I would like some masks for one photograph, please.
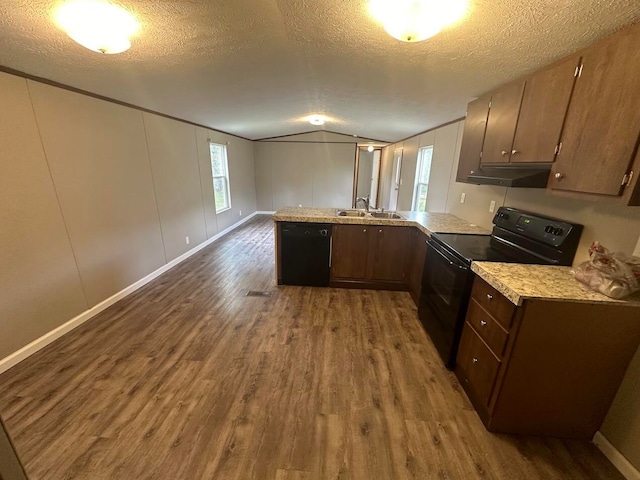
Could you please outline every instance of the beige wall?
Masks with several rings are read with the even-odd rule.
[[[89,306],[93,306],[138,280],[165,263],[165,258],[158,217],[141,113],[131,109],[36,82],[27,81],[44,148],[78,265]]]
[[[171,260],[255,212],[256,192],[253,142],[222,134],[47,85],[0,73],[0,152],[3,170],[0,180],[0,278],[0,360],[41,336],[148,275]],[[208,140],[227,144],[231,186],[232,208],[217,216],[215,211],[208,146]],[[188,247],[184,239],[187,235],[191,238]]]
[[[78,270],[41,143],[27,88],[27,83],[24,79],[0,73],[0,163],[2,167],[0,178],[0,293],[0,360],[81,312],[88,307],[83,291]]]
[[[207,237],[203,198],[199,168],[195,126],[147,113],[143,113],[144,122],[157,204],[167,262],[171,261],[191,249],[192,245],[197,245],[205,241]],[[188,236],[190,243],[185,243]]]
[[[352,202],[356,147],[356,143],[320,143],[287,141],[289,142],[259,142],[255,144],[256,188],[258,211],[274,211],[284,207],[301,205],[306,206],[343,208],[351,206]]]

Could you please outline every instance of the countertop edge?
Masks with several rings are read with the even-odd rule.
[[[490,231],[459,218],[452,214],[447,214],[457,221],[465,223],[465,226],[443,228],[435,230],[430,229],[424,225],[418,220],[405,218],[401,219],[382,219],[370,217],[362,217],[312,216],[279,214],[277,212],[272,215],[273,222],[323,223],[345,225],[365,225],[388,226],[396,226],[415,227],[423,233],[430,237],[432,233],[473,234],[489,235]],[[397,212],[401,215],[406,215],[407,212]]]
[[[608,297],[600,293],[592,291],[581,285],[580,286],[584,291],[590,295],[597,295],[599,298],[574,298],[561,296],[525,294],[508,285],[497,276],[487,271],[477,262],[473,262],[471,268],[474,273],[485,281],[490,285],[495,288],[517,307],[522,306],[525,300],[538,300],[554,302],[567,302],[596,305],[602,305],[637,308],[640,307],[640,303],[636,298],[626,299],[616,299]],[[517,264],[521,267],[524,265]],[[569,269],[572,267],[565,267]]]

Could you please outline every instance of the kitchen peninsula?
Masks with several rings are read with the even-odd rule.
[[[400,218],[377,218],[356,210],[338,210],[334,208],[301,208],[283,208],[274,214],[277,284],[296,284],[287,280],[287,265],[294,269],[300,268],[301,261],[310,261],[314,267],[307,267],[306,271],[316,271],[322,279],[314,278],[301,284],[321,286],[399,290],[409,291],[416,303],[418,302],[427,240],[431,233],[438,232],[465,234],[490,234],[487,230],[447,213],[396,212]],[[299,228],[303,224],[313,228],[325,236],[314,242],[306,235],[306,245],[300,242],[288,243],[287,236],[296,224]],[[350,215],[340,216],[341,211]],[[288,244],[283,249],[283,241]],[[285,273],[283,278],[283,264]]]

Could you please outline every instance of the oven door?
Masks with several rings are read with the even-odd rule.
[[[455,358],[466,311],[468,305],[473,274],[470,270],[469,265],[454,257],[441,246],[431,240],[428,243],[423,274],[422,287],[419,308],[419,317],[426,331],[448,367],[452,369],[455,365]]]

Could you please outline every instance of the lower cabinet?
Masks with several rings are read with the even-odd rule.
[[[482,279],[476,277],[457,357],[456,375],[487,429],[497,432],[591,439],[601,425],[625,373],[640,343],[640,326],[637,307],[607,304],[595,304],[537,299],[527,300],[517,307]]]
[[[423,271],[427,247],[428,236],[417,229],[414,229],[411,233],[411,247],[408,270],[408,275],[409,291],[417,307],[418,306],[421,293]]]
[[[338,286],[391,289],[396,290],[408,290],[408,281],[407,270],[412,238],[413,227],[366,225],[334,225],[332,239],[331,286]]]

